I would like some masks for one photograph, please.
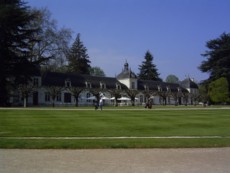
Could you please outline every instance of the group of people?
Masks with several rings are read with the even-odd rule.
[[[98,102],[94,100],[95,109],[96,111],[99,107],[101,111],[103,107],[103,101],[102,96],[99,101],[99,104]]]

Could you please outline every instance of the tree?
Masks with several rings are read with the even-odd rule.
[[[46,88],[50,95],[52,99],[52,106],[55,107],[55,101],[57,97],[61,92],[63,89],[62,87],[56,86],[50,86],[46,87]]]
[[[33,9],[33,11],[37,13],[37,17],[35,21],[34,19],[33,25],[41,28],[40,32],[35,36],[38,41],[39,39],[39,42],[37,42],[31,45],[31,53],[34,60],[37,60],[45,62],[42,65],[42,70],[57,71],[61,69],[63,70],[63,66],[66,65],[66,55],[68,51],[69,47],[69,43],[72,36],[71,35],[71,30],[67,28],[64,28],[58,29],[56,20],[52,19],[51,18],[51,14],[48,10],[44,8],[45,9]]]
[[[68,54],[68,59],[69,63],[68,66],[68,70],[69,72],[73,72],[81,74],[90,74],[90,63],[89,57],[87,53],[87,50],[83,43],[80,39],[80,34],[77,34],[77,35],[76,39],[71,48]]]
[[[0,106],[6,106],[9,95],[9,89],[13,84],[20,83],[27,84],[30,79],[31,75],[33,75],[37,69],[38,61],[31,61],[30,50],[30,45],[38,41],[34,37],[39,31],[39,27],[32,27],[31,25],[36,17],[36,13],[32,12],[26,4],[20,0],[12,0],[10,1],[0,1],[0,63]]]
[[[74,97],[76,102],[75,105],[77,108],[78,106],[78,99],[80,94],[84,89],[85,88],[75,87],[68,87],[68,89]]]
[[[145,80],[150,80],[161,81],[163,80],[159,78],[159,73],[156,71],[158,71],[156,67],[157,66],[152,63],[153,59],[153,57],[149,51],[147,51],[145,55],[145,61],[142,62],[142,65],[139,66],[140,73],[138,75],[139,78]]]
[[[128,89],[124,92],[126,92],[129,97],[130,97],[132,106],[135,106],[135,99],[136,95],[140,92],[137,90],[132,90],[134,89],[130,90],[132,89]]]
[[[229,92],[228,90],[229,86],[228,82],[226,78],[222,77],[223,78],[220,78],[214,81],[209,84],[208,95],[209,95],[212,102],[218,103],[225,102],[229,102],[230,100],[229,98],[230,94],[229,96]]]
[[[202,72],[206,72],[210,74],[210,76],[208,80],[204,82],[206,82],[209,83],[223,77],[227,78],[229,84],[230,82],[230,34],[223,33],[219,38],[211,40],[206,43],[206,47],[210,50],[208,50],[203,54],[201,55],[207,58],[207,60],[202,62],[199,68]]]
[[[91,67],[90,70],[90,75],[94,76],[105,77],[106,76],[104,72],[101,68],[96,66],[97,67]]]
[[[198,101],[205,103],[207,103],[210,99],[208,95],[208,85],[207,85],[203,83],[200,85],[199,86],[199,92]]]
[[[170,74],[172,75],[169,75],[167,76],[165,81],[169,83],[173,83],[177,84],[179,82],[179,78],[177,76]]]
[[[27,102],[28,98],[33,92],[33,90],[34,92],[36,88],[31,84],[21,84],[18,86],[18,90],[20,94],[23,99],[23,103],[24,107],[27,107]]]

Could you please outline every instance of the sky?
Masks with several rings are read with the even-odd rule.
[[[59,28],[65,27],[73,31],[73,42],[79,32],[81,36],[81,40],[88,51],[92,67],[97,66],[101,68],[108,77],[114,77],[122,71],[125,62],[127,61],[132,71],[137,74],[139,73],[139,67],[144,60],[145,54],[148,50],[152,54],[154,58],[152,63],[156,65],[161,78],[165,80],[168,75],[172,74],[183,80],[187,77],[193,78],[194,80],[199,82],[208,78],[210,74],[201,72],[198,68],[206,58],[200,55],[207,51],[206,42],[210,40],[218,38],[223,33],[230,33],[230,24],[229,20],[230,12],[230,0],[24,0],[29,6],[39,8],[47,8],[52,14],[52,18],[56,20]]]

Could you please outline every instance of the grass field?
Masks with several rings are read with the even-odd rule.
[[[155,109],[151,110],[139,109],[130,109],[127,110],[123,109],[118,110],[114,109],[99,111],[83,109],[4,109],[0,109],[0,148],[157,148],[198,147],[230,147],[230,109],[184,109],[180,108],[176,109]]]

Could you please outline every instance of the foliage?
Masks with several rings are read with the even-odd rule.
[[[150,80],[161,81],[163,80],[159,78],[159,73],[156,71],[158,71],[156,67],[157,66],[152,63],[153,59],[153,57],[149,51],[147,51],[144,58],[146,60],[141,63],[143,64],[139,66],[140,73],[138,75],[139,78],[145,80]]]
[[[46,87],[46,88],[50,95],[52,99],[52,106],[55,107],[55,101],[57,97],[61,92],[63,89],[62,87],[56,86],[50,86]]]
[[[13,0],[9,1],[0,1],[0,63],[0,106],[6,106],[9,95],[9,87],[14,83],[22,83],[26,84],[29,79],[30,81],[30,76],[37,72],[37,66],[41,62],[31,60],[31,53],[30,46],[38,41],[34,36],[39,32],[39,28],[31,25],[36,17],[36,13],[30,10],[23,1],[19,0]]]
[[[230,100],[229,89],[228,91],[229,85],[227,79],[223,77],[221,77],[221,78],[214,81],[209,84],[209,87],[208,94],[210,97],[211,101],[216,103],[225,102],[229,102]]]
[[[172,74],[167,76],[165,81],[169,83],[177,83],[175,84],[179,83],[179,78],[176,76]]]
[[[91,67],[90,70],[90,75],[94,76],[105,77],[106,76],[104,72],[101,68],[96,66],[97,67]]]
[[[80,39],[80,34],[77,34],[77,36],[74,43],[73,44],[68,54],[68,62],[69,62],[68,66],[68,70],[69,72],[73,72],[81,74],[90,74],[90,62],[89,57],[87,53],[87,50],[83,43]]]
[[[42,68],[51,71],[55,71],[62,67],[66,62],[66,52],[67,54],[69,47],[68,49],[69,42],[71,38],[71,33],[70,29],[66,28],[57,29],[57,22],[53,19],[51,19],[51,15],[49,11],[46,9],[32,9],[37,13],[37,17],[35,21],[34,20],[34,25],[41,27],[41,31],[36,35],[36,38],[40,41],[30,46],[33,54],[33,59],[37,60],[44,61]]]
[[[75,106],[77,107],[78,105],[78,99],[80,94],[84,89],[85,88],[75,87],[68,87],[67,89],[69,90],[74,97],[76,102]]]
[[[136,95],[140,92],[138,90],[132,89],[128,89],[125,91],[130,98],[131,100],[132,106],[135,106],[135,99]]]
[[[230,82],[230,34],[223,33],[219,38],[211,40],[206,43],[206,47],[210,50],[208,50],[203,54],[201,55],[208,59],[207,60],[202,62],[202,63],[199,67],[199,68],[202,72],[206,72],[210,74],[210,76],[208,80],[208,84],[209,83],[223,77],[227,78],[228,82]]]
[[[35,87],[31,84],[19,84],[18,89],[19,93],[24,100],[24,107],[27,107],[27,100],[30,95],[35,91],[36,87]]]
[[[205,103],[207,103],[210,99],[208,95],[208,85],[203,83],[204,84],[199,85],[199,94],[198,101]]]

